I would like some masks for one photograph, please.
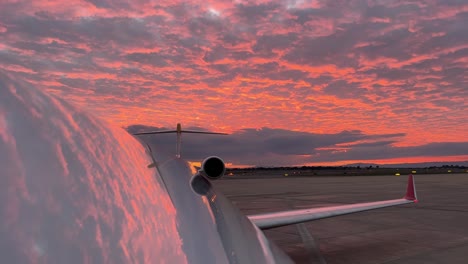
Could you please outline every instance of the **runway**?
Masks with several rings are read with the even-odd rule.
[[[416,263],[467,263],[468,255],[468,173],[460,174],[417,175],[415,179],[419,203],[370,211],[273,229],[265,231],[266,235],[288,254],[298,263],[326,263],[330,264],[347,263],[384,263],[389,264]],[[358,176],[336,177],[293,177],[253,179],[238,179],[234,176],[214,183],[244,214],[253,214],[283,210],[297,209],[400,198],[405,192],[407,176]]]

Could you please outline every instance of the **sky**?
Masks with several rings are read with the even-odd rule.
[[[263,1],[191,1],[97,0],[43,1],[3,0],[0,4],[0,70],[10,73],[107,121],[130,130],[174,128],[175,124],[232,134],[222,138],[186,138],[183,147],[189,159],[199,159],[208,152],[224,154],[227,161],[235,165],[263,165],[343,164],[361,162],[398,163],[433,161],[467,161],[468,154],[468,1],[451,0],[429,1],[315,1],[299,0]]]

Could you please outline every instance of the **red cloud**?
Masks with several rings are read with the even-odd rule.
[[[351,1],[337,5],[308,4],[304,2],[263,1],[245,2],[199,1],[192,2],[110,1],[75,1],[66,4],[43,1],[22,1],[16,4],[5,2],[0,3],[0,37],[4,40],[0,45],[0,68],[17,73],[46,90],[88,109],[108,120],[123,126],[139,123],[170,126],[178,122],[214,129],[221,127],[226,131],[234,131],[240,128],[264,126],[314,132],[331,133],[358,128],[368,133],[402,131],[408,135],[398,144],[404,145],[434,142],[452,142],[466,137],[466,106],[467,69],[468,41],[464,19],[465,4],[452,4],[439,1],[428,3],[387,2],[359,5]]]

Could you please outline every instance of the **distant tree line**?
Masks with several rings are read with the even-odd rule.
[[[382,168],[378,165],[372,166],[374,165],[364,166],[362,167],[359,165],[355,166],[296,166],[266,167],[259,167],[237,168],[228,168],[227,170],[232,172],[239,171],[260,171],[291,170],[300,171],[305,170],[303,171],[310,170],[349,170],[372,169],[378,169]],[[381,169],[442,169],[468,169],[468,166],[452,165],[444,165],[440,166],[421,167],[407,168],[389,168],[385,167]]]

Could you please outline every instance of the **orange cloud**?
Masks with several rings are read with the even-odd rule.
[[[19,74],[23,78],[120,126],[136,124],[171,126],[177,122],[214,130],[236,131],[240,128],[255,128],[266,127],[327,133],[359,129],[366,133],[389,133],[400,130],[407,135],[395,144],[401,146],[434,142],[453,142],[466,137],[466,78],[468,47],[462,13],[467,4],[451,4],[443,2],[419,3],[396,2],[368,3],[358,8],[351,2],[337,5],[298,1],[289,3],[279,1],[225,2],[212,0],[203,2],[161,1],[155,4],[150,1],[96,2],[74,0],[68,4],[26,0],[15,3],[3,1],[0,6],[0,68]]]

